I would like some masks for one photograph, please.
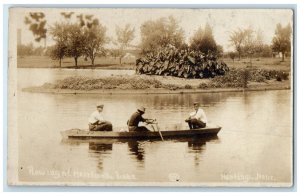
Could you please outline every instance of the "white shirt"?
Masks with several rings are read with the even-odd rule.
[[[88,120],[88,122],[93,124],[94,123],[98,121],[104,121],[104,119],[102,115],[99,111],[97,111],[97,110],[93,112],[90,116]]]
[[[191,113],[190,112],[190,117],[196,119],[200,120],[205,123],[207,123],[207,118],[203,110],[199,108],[198,110]]]

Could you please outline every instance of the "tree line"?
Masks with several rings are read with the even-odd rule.
[[[59,64],[61,68],[62,59],[66,57],[71,57],[74,59],[74,63],[77,68],[78,64],[78,58],[83,57],[86,59],[90,59],[92,65],[94,66],[96,57],[105,55],[109,52],[113,55],[117,55],[120,59],[120,63],[125,54],[126,49],[130,46],[130,42],[134,39],[134,29],[128,23],[123,27],[116,26],[116,33],[117,39],[114,40],[106,35],[106,27],[99,22],[99,20],[92,15],[75,14],[74,12],[62,12],[60,13],[63,18],[63,20],[54,24],[47,29],[45,27],[46,22],[44,13],[40,12],[30,13],[25,18],[25,24],[27,24],[35,37],[35,41],[39,42],[42,40],[46,40],[46,35],[48,31],[55,43],[54,46],[50,47],[50,51],[48,50],[45,52],[54,60],[59,60]],[[31,49],[31,45],[25,46],[20,44],[19,49],[21,54],[33,53]],[[111,41],[118,48],[110,51],[103,46]]]
[[[66,57],[72,57],[77,67],[79,57],[85,57],[85,59],[90,59],[92,65],[94,65],[96,57],[105,55],[109,53],[113,56],[118,56],[121,64],[126,50],[130,47],[135,35],[135,30],[129,23],[122,26],[116,26],[115,30],[116,34],[116,39],[107,36],[107,30],[105,26],[101,24],[99,20],[92,15],[75,14],[74,12],[62,12],[61,15],[63,19],[46,29],[46,23],[45,14],[41,12],[34,12],[25,17],[25,22],[34,36],[37,42],[44,40],[46,45],[47,31],[55,42],[49,53],[52,59],[59,60],[61,66],[62,59]],[[214,37],[212,27],[207,23],[204,28],[200,27],[189,40],[189,44],[185,42],[185,37],[184,32],[179,23],[173,16],[159,18],[156,20],[149,20],[143,23],[140,28],[141,36],[141,41],[138,47],[142,56],[162,49],[171,45],[178,49],[185,49],[189,47],[193,50],[200,51],[205,54],[211,54],[219,57],[223,55],[223,47],[217,44]],[[285,27],[278,23],[275,32],[271,46],[264,44],[261,31],[254,31],[252,28],[240,29],[231,32],[229,40],[235,50],[228,54],[232,58],[246,56],[251,59],[255,54],[261,55],[271,48],[272,52],[281,52],[283,60],[286,53],[290,51],[291,47],[291,34],[292,30],[290,24]],[[110,42],[118,48],[109,50],[104,46]]]
[[[290,24],[284,27],[279,23],[276,27],[274,36],[273,37],[271,45],[264,44],[263,41],[262,31],[255,31],[250,28],[240,29],[240,28],[232,32],[230,36],[230,42],[235,47],[235,51],[229,53],[230,58],[234,59],[237,55],[239,59],[243,56],[249,57],[251,62],[251,58],[256,54],[259,56],[266,56],[273,52],[277,53],[281,53],[283,62],[285,57],[286,53],[291,51],[291,36],[292,30]]]

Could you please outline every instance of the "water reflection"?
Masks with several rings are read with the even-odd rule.
[[[101,172],[104,168],[103,162],[104,163],[106,158],[110,158],[113,153],[120,154],[120,149],[116,148],[115,150],[114,146],[119,145],[124,145],[128,147],[127,151],[123,151],[122,153],[134,162],[138,164],[138,168],[144,168],[147,154],[152,154],[148,151],[153,147],[152,151],[158,151],[155,153],[171,153],[173,148],[177,148],[176,144],[177,145],[186,145],[188,150],[186,152],[185,157],[193,157],[195,167],[200,165],[202,153],[205,152],[207,143],[220,143],[218,136],[208,136],[210,137],[198,138],[200,137],[186,138],[169,139],[162,141],[159,139],[144,140],[128,139],[108,139],[88,140],[70,139],[66,139],[62,140],[63,144],[71,146],[76,145],[74,146],[83,145],[88,143],[89,154],[93,157],[97,159],[97,167]],[[160,147],[164,145],[166,149],[169,149],[169,152],[164,152]],[[116,164],[122,164],[120,161]],[[154,150],[157,146],[159,149]]]
[[[100,143],[90,142],[89,145],[89,149],[91,152],[98,153],[107,153],[107,152],[112,150],[112,146],[114,145],[110,144]]]
[[[113,139],[115,140],[100,140],[96,142],[95,141],[91,142],[89,142],[89,153],[94,153],[98,155],[99,160],[98,165],[98,167],[101,171],[103,168],[103,161],[104,155],[112,154],[113,147],[114,143],[116,145],[123,144],[127,144],[128,148],[128,152],[125,153],[137,162],[139,164],[138,166],[142,168],[143,166],[144,168],[144,162],[145,152],[144,145],[145,141],[139,141],[131,139],[121,140],[117,140]]]
[[[206,149],[206,145],[208,142],[211,143],[220,143],[220,141],[217,135],[215,136],[211,136],[203,138],[196,137],[192,138],[188,138],[184,140],[183,140],[179,142],[187,142],[188,148],[188,154],[192,156],[193,156],[195,166],[199,166],[201,161],[202,154]]]
[[[128,143],[128,148],[129,150],[135,157],[138,162],[142,162],[144,161],[144,157],[145,151],[143,146],[141,142],[139,142],[136,140],[130,140],[126,143]]]
[[[193,139],[192,141],[188,141],[188,148],[192,151],[197,153],[201,153],[205,148],[204,146],[206,143],[206,141],[204,140],[200,140],[202,139],[197,140]]]
[[[111,143],[101,143],[93,142],[89,142],[89,152],[91,153],[95,153],[97,155],[98,161],[98,166],[97,166],[99,170],[103,170],[103,162],[104,156],[102,155],[109,154],[110,154],[113,148],[113,144]]]

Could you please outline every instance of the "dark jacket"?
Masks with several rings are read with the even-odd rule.
[[[133,126],[138,127],[139,122],[144,122],[147,120],[143,118],[141,113],[137,111],[138,112],[136,112],[133,114],[132,115],[128,121],[128,126]]]

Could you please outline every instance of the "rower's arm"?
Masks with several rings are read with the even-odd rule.
[[[149,124],[152,123],[154,123],[155,119],[145,119],[144,123],[145,122]]]

